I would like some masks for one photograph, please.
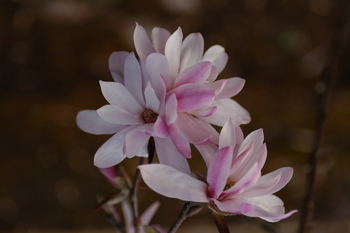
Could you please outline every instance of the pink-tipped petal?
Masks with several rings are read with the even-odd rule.
[[[191,34],[187,36],[184,40],[182,44],[181,52],[180,65],[180,72],[184,71],[184,70],[193,65],[199,62],[202,57],[204,48],[204,40],[201,34],[199,33],[191,33]]]
[[[231,118],[235,120],[235,124],[244,124],[249,123],[251,119],[249,113],[235,101],[231,99],[223,99],[219,100],[215,100],[213,101],[211,106],[216,106],[217,108],[216,112],[212,115],[208,117],[202,118],[204,120],[215,125],[222,126],[226,123],[229,118]]]
[[[177,102],[176,95],[175,94],[171,94],[167,99],[165,107],[165,119],[167,124],[169,125],[173,124],[176,120],[177,118],[177,108],[178,104]]]
[[[114,186],[118,186],[115,181],[116,175],[114,166],[110,167],[104,168],[99,168],[100,171],[110,183]]]
[[[97,151],[94,158],[94,165],[100,168],[105,168],[113,166],[119,163],[123,160],[125,159],[125,155],[124,155],[122,150],[126,134],[136,126],[130,126],[120,131],[114,135],[103,144]]]
[[[136,50],[141,60],[145,61],[148,55],[152,53],[156,52],[152,44],[149,39],[145,30],[143,27],[136,23],[136,25],[133,38],[134,38],[134,42]]]
[[[196,144],[202,143],[209,140],[211,138],[212,134],[203,127],[202,126],[200,122],[201,120],[190,115],[186,113],[179,113],[177,119],[177,120],[174,124],[178,130],[179,130],[186,139],[187,141],[191,143]]]
[[[114,124],[104,121],[97,113],[95,110],[83,110],[78,113],[76,117],[76,121],[79,128],[84,131],[88,133],[99,135],[104,134],[113,134],[125,128],[127,126],[122,125]]]
[[[211,63],[207,61],[205,62],[201,62],[194,65],[184,70],[176,79],[174,84],[174,88],[184,84],[191,83],[203,84],[209,76],[211,68]]]
[[[212,65],[211,70],[211,72],[207,80],[208,83],[213,82],[217,79],[218,75],[218,70],[216,66]]]
[[[215,105],[214,107],[210,107],[201,111],[194,111],[190,112],[195,116],[200,117],[206,117],[210,116],[214,114],[217,108]]]
[[[178,112],[180,112],[199,111],[209,107],[214,99],[215,95],[214,91],[213,91],[209,88],[202,85],[194,84],[184,84],[169,92],[168,95],[175,93],[177,98],[178,104]]]
[[[126,125],[136,125],[143,124],[143,120],[141,116],[141,114],[137,114],[137,115],[126,112],[119,108],[117,108],[111,105],[105,105],[100,108],[96,111],[100,118],[108,122],[113,124]]]
[[[119,52],[114,52],[110,55],[109,60],[109,68],[111,73],[114,80],[114,81],[119,83],[124,84],[124,64],[127,57],[130,53],[129,52],[121,51],[117,51]]]
[[[165,46],[167,41],[171,35],[171,33],[165,29],[157,27],[154,27],[152,31],[152,43],[155,49],[158,53],[164,54],[165,52]]]
[[[267,174],[261,177],[255,185],[248,190],[245,191],[244,194],[245,197],[253,197],[269,195],[279,191],[281,189],[289,182],[293,174],[293,168],[288,167],[284,167],[272,172]]]
[[[214,202],[218,209],[226,213],[237,214],[244,214],[249,212],[253,210],[254,208],[253,206],[239,199],[233,198],[231,199],[225,199],[221,201],[217,200],[211,200]]]
[[[153,131],[157,137],[161,137],[163,138],[168,136],[168,128],[163,115],[159,115],[156,122],[155,123],[153,127]]]
[[[236,133],[235,129],[236,125],[234,125],[234,122],[231,117],[225,124],[222,129],[220,134],[219,143],[219,148],[223,148],[229,146],[229,145],[234,146],[235,146],[236,140]]]
[[[140,170],[142,177],[145,182],[151,189],[160,194],[167,197],[181,199],[179,200],[199,202],[205,203],[208,202],[208,198],[206,192],[207,185],[204,183],[169,166],[164,165],[160,164],[150,164],[146,165],[137,166]]]
[[[126,134],[125,140],[123,148],[123,151],[126,157],[130,158],[138,154],[139,151],[147,144],[150,137],[150,136],[141,132],[140,129],[141,126],[140,126],[133,129]]]
[[[167,165],[172,167],[186,174],[190,175],[191,173],[189,166],[189,165],[186,158],[180,154],[171,140],[169,136],[165,138],[154,138],[156,148],[157,152],[158,158],[161,164]]]
[[[217,100],[222,99],[230,98],[238,94],[242,89],[245,83],[245,80],[241,78],[231,78],[226,80],[227,81],[220,93],[216,95],[215,99]]]
[[[165,48],[165,56],[168,60],[169,61],[171,84],[173,84],[175,79],[177,76],[179,72],[181,50],[181,48],[183,36],[181,28],[179,27],[169,38],[167,41]]]
[[[213,65],[217,67],[219,74],[224,69],[226,65],[228,60],[228,56],[223,47],[219,45],[214,45],[207,50],[203,56],[202,61],[208,61],[212,62]]]
[[[246,216],[253,217],[258,217],[263,219],[269,222],[276,222],[278,221],[286,218],[297,212],[296,210],[290,212],[285,214],[285,209],[283,205],[283,201],[281,199],[274,195],[266,195],[264,196],[252,198],[246,198],[245,200],[250,204],[254,206],[253,210],[247,213],[245,213]]]
[[[150,54],[145,63],[145,65],[147,72],[148,72],[150,81],[157,95],[159,100],[163,100],[161,99],[165,97],[165,92],[163,84],[160,80],[160,76],[162,76],[166,83],[167,88],[168,87],[170,86],[169,69],[169,65],[168,61],[164,55],[158,53],[154,53],[155,54]]]
[[[119,83],[113,82],[106,82],[100,81],[100,84],[102,92],[106,100],[112,105],[119,109],[121,109],[132,114],[138,114],[142,113],[144,109],[135,99],[132,93],[123,85]]]
[[[225,86],[227,82],[227,80],[223,79],[219,80],[218,80],[214,82],[205,83],[205,86],[207,86],[214,91],[216,96],[215,98],[217,98],[217,95],[222,91]]]
[[[209,186],[208,190],[208,194],[210,198],[212,198],[217,199],[219,196],[223,191],[227,182],[227,180],[230,170],[230,166],[232,162],[232,151],[233,153],[232,147],[228,146],[219,150],[214,156],[208,169],[207,181]]]
[[[188,141],[179,129],[175,124],[171,124],[173,125],[168,126],[169,132],[170,137],[176,148],[180,154],[187,158],[191,158],[191,149]]]
[[[240,180],[233,180],[235,183],[231,188],[226,191],[223,192],[226,194],[230,194],[230,195],[234,194],[238,194],[243,192],[253,186],[254,186],[261,176],[261,171],[256,163]]]
[[[133,95],[136,100],[143,106],[145,105],[145,102],[142,91],[142,81],[141,70],[140,65],[136,58],[134,53],[130,53],[126,59],[125,61],[124,74],[124,80],[125,86]]]
[[[159,201],[156,201],[144,211],[140,217],[141,226],[142,225],[149,225],[150,222],[156,212],[159,207],[160,203]]]
[[[158,112],[159,106],[160,106],[160,102],[156,95],[155,91],[151,85],[151,84],[149,81],[148,84],[144,92],[144,94],[146,102],[146,108],[152,110],[154,112]]]

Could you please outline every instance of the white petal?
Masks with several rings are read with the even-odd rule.
[[[83,110],[78,113],[76,119],[77,124],[80,129],[88,133],[99,135],[102,134],[113,134],[121,130],[127,126],[122,125],[114,124],[107,122],[102,119],[99,116],[95,110]]]
[[[181,199],[179,200],[199,202],[205,203],[208,202],[208,198],[206,192],[207,185],[203,182],[196,179],[169,166],[164,165],[160,164],[150,164],[148,165],[144,165],[138,166],[141,172],[142,177],[145,182],[151,189],[160,194],[167,197]]]
[[[123,111],[128,112],[132,114],[142,114],[142,113],[144,109],[135,99],[132,93],[123,85],[119,83],[113,82],[106,82],[100,81],[100,84],[102,92],[107,101],[114,106],[119,109],[119,108]]]
[[[143,124],[144,122],[141,116],[141,114],[137,114],[137,115],[126,112],[119,108],[117,108],[111,105],[105,105],[97,110],[97,114],[98,114],[100,118],[107,122],[114,124],[125,125],[136,125]]]
[[[169,136],[165,138],[154,138],[157,153],[160,163],[170,166],[184,173],[189,175],[191,174],[189,166],[186,158],[180,154],[171,140]]]
[[[228,60],[228,56],[223,47],[219,45],[214,45],[207,50],[203,56],[202,61],[211,61],[213,65],[217,67],[219,74],[224,69],[226,65]]]
[[[131,130],[126,134],[125,139],[124,145],[123,147],[123,151],[126,157],[130,158],[138,154],[143,147],[147,144],[150,137],[150,136],[145,134],[140,131],[140,126],[137,127]]]
[[[168,39],[171,35],[171,33],[165,29],[156,27],[152,29],[152,39],[153,45],[155,49],[158,53],[164,54],[165,52],[165,45]]]
[[[165,49],[165,56],[168,60],[169,62],[170,72],[171,84],[173,84],[175,79],[179,73],[180,59],[181,51],[181,47],[183,36],[181,28],[179,27],[169,38],[166,44]]]
[[[143,95],[142,82],[143,80],[141,74],[141,70],[140,65],[135,56],[132,52],[126,59],[125,63],[124,72],[124,80],[125,86],[133,95],[136,100],[143,106],[145,105],[145,101]]]
[[[161,101],[165,98],[165,94],[164,85],[160,80],[160,76],[162,76],[163,77],[168,87],[170,85],[169,74],[169,65],[168,61],[165,57],[165,56],[158,53],[154,53],[149,56],[146,61],[145,66],[149,75],[149,78],[152,85],[159,100]]]
[[[157,97],[155,91],[151,85],[149,81],[148,84],[144,92],[145,97],[146,101],[146,108],[151,110],[156,113],[157,113],[160,105],[160,102]]]
[[[136,50],[141,60],[145,61],[148,55],[152,53],[156,52],[148,37],[146,32],[144,28],[138,24],[136,22],[136,25],[133,38],[134,38],[134,42]]]
[[[113,166],[119,163],[123,160],[125,159],[125,155],[124,155],[122,150],[126,134],[136,126],[130,126],[120,131],[116,134],[114,135],[101,146],[97,151],[94,158],[94,165],[100,168],[105,168]]]
[[[117,51],[119,52],[114,52],[110,55],[109,60],[109,68],[111,73],[114,80],[114,81],[119,83],[124,84],[124,65],[126,58],[130,53],[129,52],[121,51]]]
[[[201,60],[203,54],[204,48],[204,41],[202,35],[199,33],[192,33],[185,38],[182,44],[181,50],[180,67],[180,73],[189,67],[197,63]]]

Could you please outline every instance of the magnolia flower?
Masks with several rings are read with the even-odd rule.
[[[148,75],[143,72],[143,64],[138,61],[133,53],[119,52],[111,55],[110,60],[110,69],[115,82],[106,82],[100,81],[101,89],[105,98],[110,104],[102,107],[96,111],[88,110],[79,112],[76,119],[79,127],[86,132],[96,134],[115,134],[100,147],[97,151],[94,158],[94,163],[97,167],[104,168],[113,166],[119,163],[127,157],[130,158],[136,155],[146,157],[148,156],[146,149],[150,137],[154,137],[156,146],[160,161],[165,164],[170,165],[184,172],[189,173],[189,168],[186,159],[179,154],[168,135],[168,130],[164,118],[165,85],[160,76],[152,80],[157,84],[157,88],[154,88],[149,80]]]
[[[222,215],[241,214],[251,217],[258,217],[270,222],[275,222],[288,217],[297,211],[295,210],[285,214],[285,212],[282,200],[273,194],[285,186],[291,178],[293,173],[293,169],[288,167],[281,168],[265,175],[261,177],[261,170],[265,162],[267,154],[266,146],[263,142],[263,134],[262,130],[258,130],[251,133],[243,140],[238,130],[234,125],[233,121],[229,120],[224,126],[221,132],[219,142],[219,147],[217,151],[208,162],[208,169],[206,182],[197,179],[168,166],[160,164],[143,165],[138,167],[146,184],[156,192],[168,197],[189,201],[207,203],[212,210]]]
[[[154,28],[152,32],[152,37],[153,45],[149,40],[144,29],[137,23],[134,34],[134,41],[137,52],[141,60],[145,62],[146,69],[151,81],[152,85],[158,85],[151,80],[160,76],[164,79],[166,85],[165,116],[165,121],[169,128],[169,134],[179,152],[187,158],[191,157],[190,143],[195,145],[203,143],[214,137],[218,138],[216,131],[211,127],[209,123],[221,126],[230,118],[234,118],[237,124],[246,123],[250,121],[249,113],[236,102],[230,98],[238,93],[243,87],[245,81],[240,78],[233,78],[215,81],[218,75],[224,68],[227,62],[228,56],[223,47],[216,45],[208,49],[203,56],[204,46],[204,41],[201,33],[193,33],[188,36],[182,41],[183,37],[181,27],[171,35],[167,30],[160,28]]]

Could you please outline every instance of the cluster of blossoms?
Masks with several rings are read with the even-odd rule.
[[[153,28],[151,41],[143,28],[137,24],[134,33],[134,41],[138,59],[133,52],[114,52],[109,58],[109,66],[114,82],[99,81],[104,98],[110,103],[97,110],[83,110],[77,116],[77,124],[83,131],[94,134],[115,134],[104,143],[95,154],[94,162],[96,166],[102,169],[114,166],[126,158],[137,156],[148,157],[148,143],[154,143],[160,164],[149,164],[139,166],[143,180],[154,191],[168,197],[176,198],[186,201],[207,203],[214,212],[224,215],[241,214],[252,217],[258,217],[270,222],[278,221],[292,215],[295,211],[285,214],[283,202],[273,194],[286,185],[292,177],[293,168],[282,168],[261,177],[261,170],[266,159],[267,153],[262,130],[253,131],[245,139],[239,125],[250,122],[250,114],[231,98],[241,91],[245,82],[242,78],[216,79],[226,65],[228,57],[223,47],[216,45],[204,52],[204,41],[201,33],[193,33],[184,38],[180,27],[172,34],[161,28]],[[207,179],[198,179],[191,175],[191,170],[187,161],[191,156],[191,144],[196,147],[201,154],[207,166]],[[223,127],[220,134],[211,125]]]

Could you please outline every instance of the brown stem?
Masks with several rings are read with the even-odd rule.
[[[138,219],[139,215],[138,208],[138,202],[137,191],[140,181],[141,176],[140,175],[140,171],[141,170],[137,169],[135,174],[131,190],[130,195],[130,200],[132,205],[133,211],[134,225],[135,229],[135,233],[138,233]],[[144,163],[144,159],[146,158],[141,157],[139,163],[139,165],[142,165]]]
[[[334,37],[329,52],[328,57],[329,59],[327,64],[320,77],[319,83],[326,87],[326,90],[318,93],[317,100],[317,106],[319,106],[317,113],[316,129],[317,135],[315,144],[309,157],[309,169],[307,176],[306,192],[303,203],[301,207],[301,212],[298,233],[310,232],[311,228],[310,222],[312,218],[314,206],[314,194],[316,175],[316,170],[318,159],[318,155],[325,128],[325,123],[329,112],[328,109],[329,101],[332,93],[336,78],[339,59],[342,50],[345,33],[345,25],[350,22],[350,3],[345,3],[348,5],[342,7],[345,11],[340,19],[334,32]]]
[[[176,232],[176,231],[182,223],[187,217],[187,214],[193,202],[186,201],[178,217],[175,222],[169,230],[168,233],[172,233]]]
[[[212,216],[215,223],[219,232],[220,233],[230,233],[225,217],[226,216],[221,215],[214,211],[212,211]]]

